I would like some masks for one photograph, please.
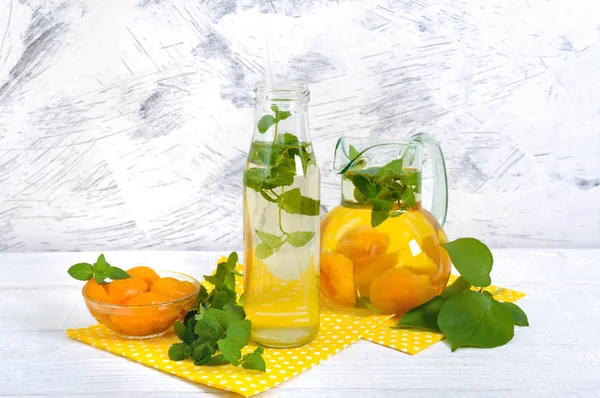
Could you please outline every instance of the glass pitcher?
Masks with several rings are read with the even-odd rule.
[[[255,128],[244,174],[244,308],[252,324],[252,339],[262,345],[281,348],[297,346],[311,341],[319,332],[319,282],[320,174],[312,147],[308,130],[307,106],[310,92],[305,84],[291,83],[277,83],[269,87],[263,83],[256,86]]]
[[[325,299],[344,306],[372,308],[388,314],[401,314],[426,302],[441,292],[447,284],[451,269],[451,260],[440,244],[447,242],[447,236],[442,228],[447,212],[447,180],[443,155],[436,141],[428,134],[416,134],[407,141],[366,138],[340,138],[335,149],[334,170],[342,176],[342,202],[323,218],[321,228],[321,259],[320,290]],[[421,173],[424,148],[433,160],[434,184],[431,212],[424,209],[421,204],[422,182]]]

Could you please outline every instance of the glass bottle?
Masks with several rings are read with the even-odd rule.
[[[341,204],[330,211],[322,220],[320,271],[320,288],[325,298],[341,306],[373,308],[385,313],[399,315],[426,302],[441,292],[449,279],[451,268],[450,258],[441,245],[449,240],[442,227],[447,211],[447,179],[443,155],[437,142],[429,134],[416,134],[406,141],[381,138],[341,138],[336,146],[334,170],[341,175],[342,193]],[[428,152],[433,164],[434,182],[430,212],[421,205],[423,156],[424,151]]]
[[[307,110],[309,99],[309,92],[306,84],[296,83],[276,83],[270,86],[265,83],[258,83],[255,89],[256,98],[254,131],[244,174],[244,307],[248,317],[252,322],[252,339],[261,345],[284,348],[297,346],[309,342],[317,335],[319,328],[319,290],[320,174],[309,137]]]

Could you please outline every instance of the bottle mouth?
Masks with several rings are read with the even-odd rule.
[[[256,100],[278,101],[291,102],[293,101],[306,102],[310,101],[310,93],[307,83],[299,82],[274,82],[270,85],[265,81],[256,82],[255,89],[255,94]]]

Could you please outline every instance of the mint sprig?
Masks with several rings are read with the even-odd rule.
[[[372,206],[371,221],[371,226],[375,228],[390,217],[395,217],[399,215],[399,211],[408,209],[416,204],[415,193],[420,193],[421,177],[421,172],[410,169],[403,169],[403,159],[396,159],[381,167],[366,167],[366,160],[361,158],[359,152],[351,145],[350,153],[353,163],[351,168],[344,173],[344,178],[350,181],[355,186],[354,199],[360,204],[368,204]]]
[[[293,184],[296,175],[305,175],[309,165],[316,164],[314,156],[309,149],[309,143],[301,143],[296,135],[289,133],[278,134],[278,123],[292,115],[289,111],[281,111],[274,104],[271,108],[275,115],[265,115],[259,121],[257,126],[259,133],[264,134],[271,126],[275,125],[275,134],[272,144],[258,143],[253,143],[248,159],[249,163],[261,167],[251,167],[244,171],[244,186],[257,192],[267,201],[277,204],[279,231],[275,233],[257,230],[255,231],[260,242],[256,247],[256,258],[265,259],[271,256],[287,243],[295,247],[302,247],[310,242],[315,235],[315,231],[300,231],[288,232],[283,228],[281,215],[283,211],[292,214],[315,216],[320,215],[320,201],[302,195],[299,188],[286,189]],[[296,169],[300,166],[302,170]]]
[[[442,332],[450,343],[453,351],[464,346],[484,348],[491,348],[505,345],[514,337],[514,326],[529,326],[527,315],[517,304],[497,301],[492,294],[482,289],[491,284],[490,274],[493,263],[493,257],[488,247],[474,238],[462,238],[443,244],[460,276],[440,294],[424,304],[409,311],[402,316],[394,328],[412,328]]]
[[[98,284],[103,284],[107,278],[113,280],[126,279],[130,278],[127,272],[117,267],[111,266],[106,260],[104,254],[101,254],[94,264],[86,263],[78,263],[70,267],[68,270],[69,275],[75,279],[82,281],[86,281],[94,278]]]
[[[218,263],[216,272],[212,275],[205,276],[205,280],[214,286],[210,292],[202,286],[195,308],[187,313],[183,322],[176,322],[174,326],[175,334],[182,341],[171,346],[168,353],[171,360],[179,361],[186,359],[192,359],[195,365],[216,366],[230,364],[253,370],[266,371],[265,362],[261,355],[264,351],[262,347],[258,347],[255,351],[242,356],[242,349],[249,344],[251,329],[251,322],[247,319],[244,310],[237,302],[237,295],[235,291],[235,277],[242,275],[235,270],[238,259],[237,253],[232,252],[226,262]]]

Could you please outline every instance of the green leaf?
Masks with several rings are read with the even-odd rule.
[[[440,331],[437,320],[439,312],[446,300],[440,296],[436,296],[429,301],[407,312],[399,319],[398,324],[394,328],[411,328],[435,331]]]
[[[448,298],[456,294],[466,290],[470,289],[471,285],[463,276],[459,276],[452,284],[448,286],[442,291],[441,296],[445,298]]]
[[[222,353],[217,355],[213,356],[210,360],[206,365],[207,366],[218,366],[225,365],[230,363],[225,357]]]
[[[191,345],[196,339],[196,334],[193,332],[194,328],[192,327],[188,328],[181,322],[177,321],[174,325],[174,330],[178,338],[183,342]]]
[[[258,131],[262,134],[263,134],[273,125],[277,122],[277,119],[271,115],[264,115],[259,121],[257,125],[258,129]]]
[[[390,177],[394,176],[398,176],[402,174],[402,167],[403,163],[402,159],[397,159],[390,162],[382,167],[379,172],[379,177],[382,178]]]
[[[362,296],[364,297],[358,297],[356,300],[356,305],[355,303],[356,308],[364,308],[374,312],[383,313],[383,312],[374,306],[372,304],[369,298],[370,297],[366,297]]]
[[[374,229],[376,227],[385,221],[389,216],[389,214],[393,206],[392,202],[380,199],[370,199],[371,203],[372,203],[373,207],[371,214],[371,224]]]
[[[98,272],[102,274],[107,275],[110,264],[106,262],[104,254],[101,254],[96,261],[93,266],[94,270],[94,272]]]
[[[170,360],[177,361],[182,361],[180,360],[186,359],[185,352],[186,354],[186,346],[189,350],[189,345],[184,343],[176,343],[171,346],[168,351],[168,355]]]
[[[207,320],[203,318],[198,320],[194,328],[194,332],[197,336],[197,341],[201,343],[213,341],[214,342],[221,338],[225,337],[225,331],[219,323],[213,320]],[[210,310],[209,308],[205,313]]]
[[[254,352],[246,354],[242,359],[242,366],[244,369],[261,371],[262,372],[266,372],[266,365],[262,355],[264,351],[263,347],[259,346]]]
[[[246,318],[246,315],[244,310],[242,306],[235,303],[227,303],[223,308],[223,310],[229,313],[231,321],[235,321],[242,320]],[[241,298],[240,296],[240,303],[244,302],[243,301],[243,293]]]
[[[514,336],[513,316],[509,308],[487,296],[475,291],[465,291],[450,297],[442,307],[438,316],[438,325],[450,343],[453,351],[462,346],[468,346],[484,348],[491,348],[501,346],[509,342]]]
[[[236,267],[239,260],[238,254],[236,252],[232,252],[229,256],[227,260],[227,267],[228,271],[234,271]]]
[[[272,248],[278,248],[282,246],[284,242],[284,238],[281,236],[279,236],[269,233],[258,230],[255,230],[255,231],[262,242]]]
[[[95,271],[94,274],[94,278],[98,284],[103,284],[105,283],[105,279],[109,277],[108,276],[106,273],[98,271]]]
[[[231,291],[235,292],[235,277],[233,273],[227,273],[229,274],[225,275],[223,283],[225,287]]]
[[[263,187],[266,189],[272,189],[277,187],[286,186],[291,186],[294,182],[294,176],[292,175],[286,175],[282,176],[265,179]]]
[[[520,307],[513,303],[507,302],[501,302],[501,304],[508,308],[511,312],[513,316],[514,321],[514,325],[521,326],[529,326],[528,319],[527,315],[525,313]]]
[[[245,186],[254,190],[258,192],[262,183],[268,178],[269,174],[267,169],[261,168],[251,168],[244,171],[244,184]]]
[[[258,260],[262,260],[267,258],[271,256],[274,252],[272,248],[268,245],[263,242],[256,246],[256,251],[255,255]]]
[[[228,270],[227,263],[218,263],[216,273],[212,275],[205,275],[204,278],[206,281],[214,285],[215,287],[224,285],[226,276],[232,274]]]
[[[270,107],[272,111],[276,114],[279,113],[279,109],[277,105],[271,105],[271,107]]]
[[[223,355],[225,359],[235,366],[239,366],[239,361],[241,358],[241,351],[239,347],[228,337],[224,339],[217,340],[217,344],[219,349]]]
[[[320,213],[320,201],[308,197],[302,196],[299,187],[285,192],[281,196],[281,208],[291,214],[299,214],[311,216],[318,216]]]
[[[353,145],[350,145],[349,148],[349,156],[351,160],[353,160],[358,157],[360,153],[359,152]]]
[[[86,281],[92,278],[94,274],[92,265],[88,263],[79,263],[70,267],[68,270],[69,275],[75,279],[82,281]]]
[[[291,244],[292,246],[297,247],[301,247],[307,244],[314,236],[316,232],[308,231],[300,231],[296,232],[287,234],[287,242]]]
[[[297,136],[293,134],[288,133],[284,133],[286,134],[283,134],[283,141],[285,145],[291,145],[289,146],[295,145],[299,145],[299,141]]]
[[[212,321],[219,325],[224,333],[228,329],[230,322],[234,321],[233,315],[226,311],[214,308],[210,308],[204,312],[203,316],[203,320],[208,322]]]
[[[455,267],[466,280],[472,285],[478,287],[488,287],[491,283],[490,273],[493,263],[493,259],[492,254],[487,246],[478,240],[473,238],[461,238],[443,244],[451,259]]]
[[[212,354],[208,344],[206,343],[202,343],[194,348],[191,356],[194,360],[196,365],[202,365],[206,364],[210,361]]]
[[[110,267],[109,265],[107,274],[109,279],[115,280],[119,280],[131,278],[129,274],[125,271],[117,267],[111,266]]]
[[[356,188],[354,190],[354,197],[358,203],[363,203],[365,202],[367,198]]]
[[[213,298],[211,308],[220,309],[224,309],[224,306],[230,303],[235,302],[236,295],[234,291],[226,290],[222,291],[218,291]]]
[[[276,116],[278,121],[284,120],[293,115],[291,114],[293,113],[286,111],[279,111]]]
[[[248,320],[238,320],[240,321],[235,321],[230,324],[227,330],[227,339],[229,340],[239,348],[241,349],[249,344],[251,329],[251,322]]]
[[[356,175],[352,177],[352,182],[356,189],[358,189],[364,197],[369,198],[375,198],[378,193],[375,187],[368,178],[362,175]]]
[[[414,192],[412,188],[408,187],[406,187],[404,191],[402,193],[400,197],[402,201],[403,208],[406,208],[414,206],[416,204],[416,200]]]

